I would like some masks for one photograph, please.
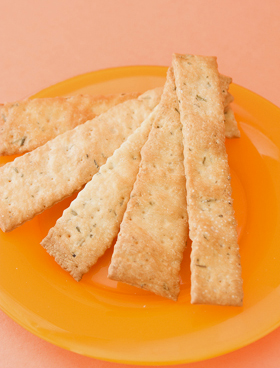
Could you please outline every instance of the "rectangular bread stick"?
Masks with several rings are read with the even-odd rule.
[[[179,273],[182,259],[188,236],[187,210],[185,180],[183,161],[182,133],[173,73],[170,68],[157,116],[148,139],[141,152],[142,158],[138,175],[121,226],[109,269],[108,278],[123,282],[151,291],[156,294],[176,301],[180,290],[180,282]]]
[[[119,229],[139,168],[141,158],[140,152],[147,139],[157,112],[157,106],[150,115],[143,122],[114,153],[99,170],[80,192],[77,197],[64,212],[62,216],[50,230],[47,236],[41,243],[48,253],[53,256],[58,264],[67,271],[78,281],[97,261],[112,244],[118,233]]]
[[[112,107],[127,100],[137,98],[141,93],[125,93],[105,96],[78,95],[66,97],[61,97],[34,99],[28,99],[21,101],[0,105],[0,156],[7,155],[21,154],[32,150],[44,144],[58,135],[70,130],[83,123],[105,112]]]
[[[158,88],[143,94],[137,99],[127,101],[112,108],[102,115],[58,136],[44,145],[16,159],[0,168],[0,226],[3,231],[10,231],[56,203],[69,196],[84,186],[113,153],[143,121],[160,101],[162,89]]]
[[[177,95],[179,102],[181,121],[183,127],[184,159],[186,174],[188,211],[190,231],[190,236],[192,240],[191,267],[191,297],[192,303],[227,305],[238,306],[242,305],[243,294],[239,250],[237,239],[236,222],[232,205],[230,175],[225,144],[224,109],[216,58],[208,57],[174,54],[173,59]]]

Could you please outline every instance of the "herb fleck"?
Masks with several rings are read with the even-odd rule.
[[[25,135],[20,141],[20,146],[23,146],[27,137]]]
[[[95,161],[97,160],[94,160],[94,164],[95,164],[98,169],[99,167],[99,166],[97,162]]]
[[[196,95],[196,99],[200,101],[203,101],[207,102],[207,100],[199,95]]]

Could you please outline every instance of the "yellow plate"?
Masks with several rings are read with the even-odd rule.
[[[48,231],[73,198],[65,200],[21,227],[9,233],[0,233],[0,307],[12,318],[35,335],[64,348],[92,357],[110,361],[139,364],[172,364],[203,360],[235,350],[258,339],[276,328],[280,323],[280,245],[280,166],[279,162],[280,132],[280,110],[269,102],[244,88],[233,84],[230,91],[235,96],[234,109],[241,131],[241,138],[226,141],[232,175],[234,205],[238,222],[239,239],[244,282],[244,308],[190,305],[190,267],[189,263],[190,245],[186,251],[181,272],[181,292],[178,302],[173,302],[132,287],[108,280],[106,276],[112,250],[108,251],[79,284],[59,267],[39,244]],[[98,93],[109,93],[129,91],[142,91],[155,86],[163,85],[167,67],[135,66],[98,71],[73,78],[44,90],[32,97],[45,97],[83,92]],[[8,158],[1,158],[0,164],[6,162]]]

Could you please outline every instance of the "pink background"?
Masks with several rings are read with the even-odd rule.
[[[40,1],[32,0],[20,1],[0,0],[0,103],[21,99],[55,83],[79,74],[110,67],[130,65],[170,65],[172,52],[211,55],[217,55],[220,71],[233,77],[234,82],[254,91],[280,107],[279,79],[280,51],[279,45],[280,35],[280,0],[231,0],[143,0],[139,1],[125,0],[56,0]],[[0,311],[0,368],[21,367],[58,367],[65,368],[94,367],[111,368],[124,366],[120,364],[103,362],[76,354],[52,345],[27,332]],[[203,362],[186,364],[187,368],[252,367],[280,367],[279,347],[280,343],[280,328],[260,340],[235,352]]]

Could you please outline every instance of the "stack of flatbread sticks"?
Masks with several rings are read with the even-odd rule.
[[[108,272],[108,278],[135,286],[176,301],[180,292],[180,270],[188,235],[192,240],[191,263],[191,303],[242,306],[243,295],[239,249],[237,242],[236,222],[232,205],[230,175],[225,145],[225,138],[238,138],[240,134],[230,104],[234,98],[228,91],[232,79],[218,73],[216,57],[174,54],[172,64],[168,71],[165,86],[141,94],[135,93],[104,96],[75,96],[28,100],[0,105],[0,155],[25,154],[6,164],[0,168],[0,226],[3,231],[10,231],[67,197],[78,191],[77,197],[63,213],[41,244],[60,266],[79,282],[117,238]]]

